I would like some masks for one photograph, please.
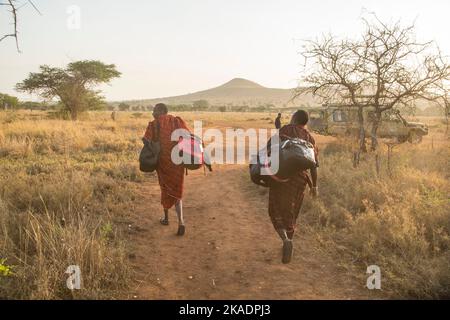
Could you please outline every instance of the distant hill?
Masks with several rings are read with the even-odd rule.
[[[132,106],[139,105],[145,106],[148,105],[153,105],[159,102],[163,102],[170,105],[179,104],[189,104],[199,100],[207,100],[211,105],[220,106],[248,106],[251,108],[266,105],[272,105],[277,108],[281,108],[299,106],[315,105],[316,104],[311,96],[304,96],[297,98],[294,102],[290,101],[294,93],[294,89],[288,89],[268,88],[252,81],[240,78],[235,78],[230,81],[220,86],[202,91],[197,92],[184,95],[141,100],[124,101]]]

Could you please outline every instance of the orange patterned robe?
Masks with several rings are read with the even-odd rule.
[[[184,172],[184,167],[180,165],[175,165],[171,159],[171,154],[173,147],[178,143],[175,141],[171,141],[171,135],[174,130],[183,128],[189,131],[189,129],[186,124],[181,118],[167,114],[165,115],[160,115],[157,120],[149,122],[144,137],[150,141],[154,138],[153,134],[157,121],[159,122],[161,151],[157,171],[158,179],[161,190],[161,203],[164,209],[170,209],[177,201],[182,199],[183,194]]]

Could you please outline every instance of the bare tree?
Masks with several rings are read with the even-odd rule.
[[[402,27],[398,22],[390,25],[384,24],[373,14],[374,19],[370,21],[362,18],[366,28],[361,38],[356,40],[344,40],[338,41],[334,36],[329,36],[317,41],[308,41],[302,53],[305,57],[307,69],[302,82],[306,87],[297,89],[297,96],[308,91],[321,98],[323,102],[333,102],[348,105],[358,109],[360,125],[360,149],[365,150],[363,139],[365,139],[363,108],[371,108],[374,112],[371,121],[371,149],[375,151],[378,145],[377,131],[382,120],[383,112],[394,109],[421,99],[436,101],[442,98],[446,92],[444,85],[445,80],[450,78],[450,67],[447,57],[442,56],[435,42],[419,42],[415,39],[414,26]]]
[[[446,126],[446,132],[447,134],[449,130],[449,126],[450,108],[450,100],[446,97],[444,101],[445,108],[444,110],[445,114]]]
[[[446,129],[445,133],[448,134],[449,130],[449,126],[450,108],[450,98],[448,95],[448,89],[447,92],[442,98],[437,100],[436,102],[439,108],[440,107],[441,109],[445,119]]]
[[[400,105],[407,105],[421,99],[435,101],[445,96],[444,81],[450,77],[450,67],[446,57],[442,56],[437,46],[432,42],[419,42],[415,39],[414,30],[414,25],[403,27],[398,23],[389,26],[383,23],[375,16],[376,23],[371,23],[365,20],[366,31],[363,37],[363,49],[364,65],[361,71],[366,74],[369,81],[367,91],[367,102],[375,108],[375,112],[371,131],[372,147],[373,151],[378,147],[377,131],[381,121],[383,112],[394,108]]]
[[[362,93],[365,85],[368,81],[365,74],[360,71],[361,66],[364,62],[362,56],[358,54],[360,44],[349,40],[343,40],[339,41],[334,37],[329,35],[317,40],[306,41],[302,54],[305,58],[306,64],[305,74],[301,82],[306,86],[299,87],[296,92],[295,97],[309,92],[319,98],[324,104],[337,103],[357,108],[358,112],[359,128],[360,150],[366,151],[363,112],[363,108],[368,106],[365,99],[361,99]]]
[[[24,5],[30,4],[40,15],[40,12],[33,2],[30,0],[23,2],[16,0],[4,0],[7,2],[0,2],[0,7],[5,7],[10,12],[12,21],[12,31],[1,36],[0,37],[0,42],[10,37],[15,39],[16,47],[18,52],[20,52],[18,36],[18,12]]]

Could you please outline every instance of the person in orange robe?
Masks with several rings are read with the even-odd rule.
[[[164,218],[159,219],[162,225],[169,225],[169,211],[174,205],[178,218],[178,228],[177,235],[182,236],[185,232],[185,228],[182,203],[184,178],[184,166],[174,164],[171,158],[171,153],[178,141],[171,141],[172,132],[177,129],[184,129],[190,131],[184,120],[179,117],[168,114],[168,109],[165,104],[161,103],[154,106],[153,113],[154,120],[149,123],[145,133],[144,138],[150,140],[155,139],[154,134],[159,130],[159,139],[161,147],[160,156],[157,169],[158,180],[161,190],[161,203],[164,210]]]

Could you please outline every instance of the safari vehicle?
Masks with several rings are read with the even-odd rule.
[[[310,120],[308,125],[309,129],[319,134],[335,136],[357,136],[359,132],[358,116],[358,112],[354,107],[340,106],[324,106],[322,107],[309,109],[309,114]],[[383,117],[378,129],[377,134],[378,138],[389,138],[396,139],[402,143],[408,141],[411,143],[417,142],[421,142],[423,136],[428,134],[428,125],[417,122],[410,122],[404,119],[398,111],[392,111],[383,113]],[[374,116],[374,111],[366,108],[363,114],[364,119],[366,136],[369,137],[371,133],[372,123]]]

